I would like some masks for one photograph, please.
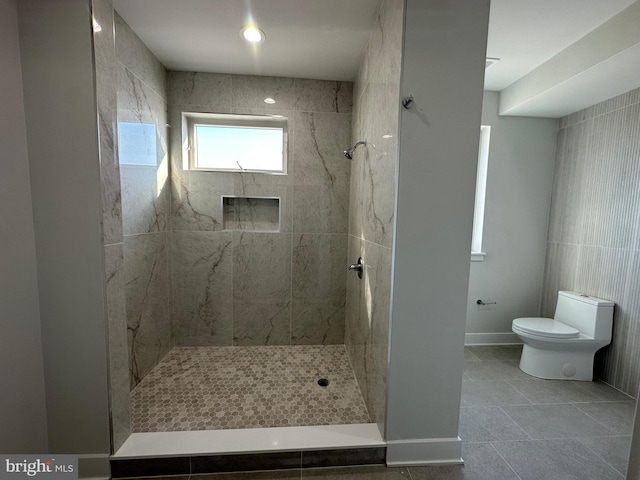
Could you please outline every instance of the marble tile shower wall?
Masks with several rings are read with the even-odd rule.
[[[561,119],[558,141],[542,304],[542,314],[553,315],[558,290],[574,290],[611,300],[616,303],[612,344],[599,353],[600,378],[635,398],[638,392],[640,373],[640,280],[637,273],[640,269],[640,130],[640,88],[567,116]]]
[[[366,266],[363,280],[351,274],[347,282],[345,342],[371,418],[384,431],[386,399],[386,385],[393,229],[398,158],[399,97],[402,52],[403,0],[385,0],[382,4],[375,28],[370,37],[354,90],[354,117],[352,143],[362,140],[367,141],[367,147],[357,149],[352,165],[350,189],[348,258],[352,262],[361,256]]]
[[[94,47],[99,133],[99,143],[101,182],[103,210],[103,240],[105,252],[107,314],[108,312],[110,399],[114,449],[118,449],[131,433],[130,421],[129,378],[126,314],[124,298],[122,211],[120,188],[120,174],[116,139],[117,105],[115,41],[114,36],[114,13],[111,0],[92,0],[93,19],[103,28],[94,33]]]
[[[168,73],[167,86],[171,132],[171,196],[173,333],[176,345],[250,345],[339,344],[344,342],[344,324],[350,163],[340,154],[351,140],[352,84],[344,82],[172,71]],[[284,175],[190,171],[183,167],[181,117],[182,111],[195,112],[283,115],[289,119],[288,174]],[[224,229],[222,195],[280,197],[280,232],[262,232],[248,219],[243,219],[244,230]],[[262,101],[268,96],[277,102],[269,106]]]
[[[146,145],[145,155],[134,155],[130,149],[131,142],[121,141],[119,145],[122,205],[123,245],[123,277],[127,318],[130,385],[135,386],[164,356],[172,346],[170,264],[170,198],[167,132],[166,73],[164,67],[135,34],[120,16],[115,14],[117,73],[117,116],[120,135],[130,132],[139,136],[133,143]],[[145,142],[140,129],[151,132],[151,142]]]

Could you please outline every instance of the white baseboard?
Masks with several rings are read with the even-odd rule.
[[[464,463],[461,457],[461,441],[459,437],[454,438],[416,439],[389,441],[387,443],[387,466],[393,466],[445,465],[460,464]]]
[[[109,458],[110,460],[110,454],[83,454],[78,456],[78,463],[79,479],[87,480],[88,479],[105,479],[107,480],[111,478],[110,465]]]
[[[514,332],[503,332],[499,333],[465,333],[465,346],[488,345],[507,345],[522,344],[521,340]]]

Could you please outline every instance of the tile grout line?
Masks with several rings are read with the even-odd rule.
[[[494,450],[495,450],[505,463],[511,470],[514,473],[518,480],[522,480],[521,478],[513,467],[502,454],[495,446],[493,442],[489,442],[489,443]]]
[[[614,470],[624,476],[626,475],[622,472],[621,472],[614,466],[610,463],[601,455],[596,451],[587,445],[583,442],[582,442],[581,438],[576,438],[579,442],[594,454],[601,460],[606,464],[612,468]],[[597,437],[583,437],[586,438],[599,438]]]
[[[533,440],[533,438],[529,433],[525,431],[523,427],[516,421],[504,410],[502,406],[498,406],[498,407],[507,417],[510,420],[516,425],[517,425],[520,429],[529,439]]]
[[[572,406],[595,422],[600,425],[607,431],[614,433],[611,429],[596,419],[588,413],[584,411],[575,405],[571,404]],[[596,402],[591,402],[594,403],[598,403]]]

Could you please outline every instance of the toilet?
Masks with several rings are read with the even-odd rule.
[[[524,344],[519,368],[528,375],[546,379],[592,381],[594,356],[597,351],[611,342],[612,332],[614,303],[609,301],[574,292],[559,291],[554,318],[518,318],[512,321],[512,331],[520,337]]]

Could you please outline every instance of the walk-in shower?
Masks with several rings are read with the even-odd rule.
[[[398,96],[398,87],[372,96],[371,108],[360,108],[364,100],[349,81],[218,73],[166,69],[122,17],[115,13],[116,62],[121,74],[117,83],[118,121],[142,139],[150,139],[148,150],[155,154],[146,164],[121,164],[119,186],[122,201],[124,240],[122,292],[128,335],[114,336],[114,342],[124,338],[123,356],[128,356],[130,382],[122,381],[122,396],[129,401],[114,423],[123,426],[113,446],[116,452],[131,433],[132,442],[141,435],[207,430],[223,436],[233,430],[251,431],[264,428],[333,426],[354,429],[370,426],[378,446],[384,433],[389,287],[391,273],[390,236],[394,202],[393,189],[368,190],[368,185],[394,181],[392,162],[374,168],[354,152],[379,130],[397,132],[397,118],[372,107]],[[231,115],[242,124],[256,114],[278,117],[292,140],[283,144],[284,173],[252,172],[195,168],[188,162],[189,117],[210,112]],[[385,0],[389,4],[383,13],[399,32],[402,25],[402,2]],[[368,259],[362,282],[346,268],[358,256]],[[382,81],[373,69],[363,80],[367,93]],[[369,208],[352,212],[347,206],[351,197]],[[126,1],[117,2],[123,16],[135,18]],[[366,49],[367,64],[381,60],[374,49]],[[398,56],[396,44],[388,46],[389,63]],[[264,97],[277,91],[277,103],[264,105]],[[385,151],[395,152],[395,143],[380,141]],[[370,218],[385,218],[384,222],[371,223]],[[353,111],[363,114],[355,122]]]

